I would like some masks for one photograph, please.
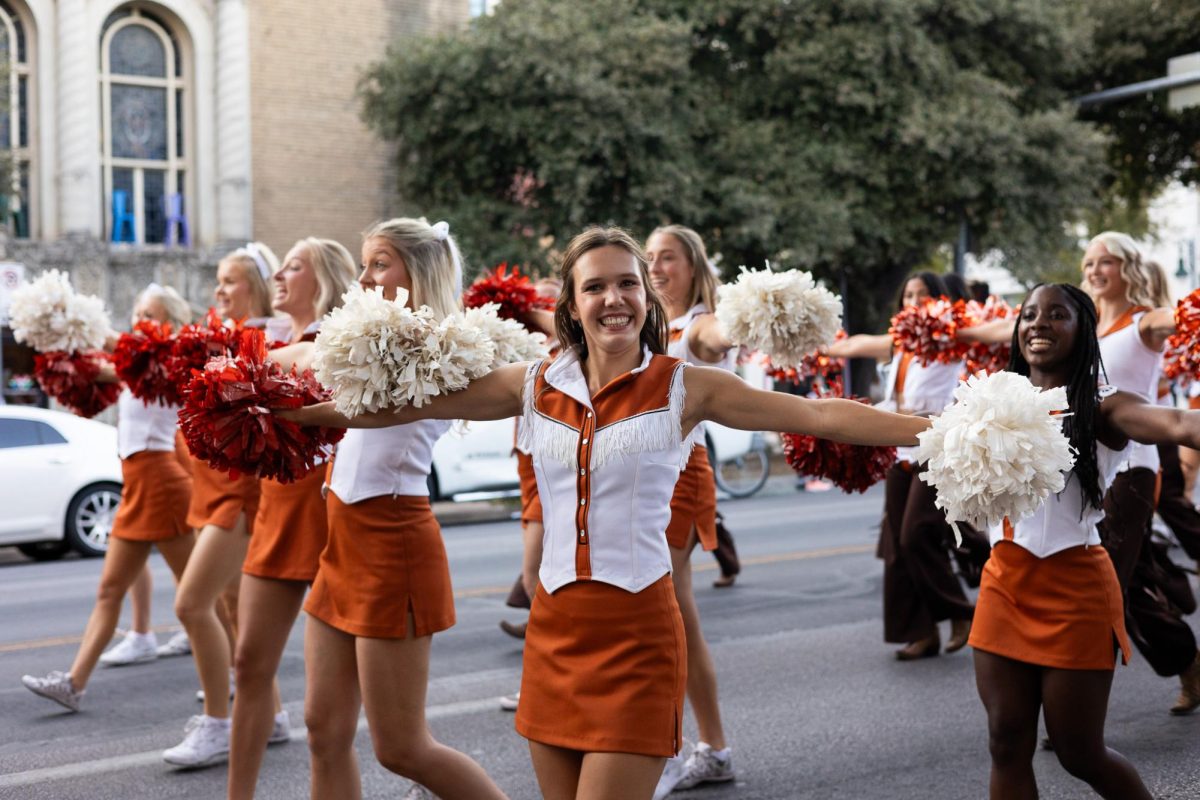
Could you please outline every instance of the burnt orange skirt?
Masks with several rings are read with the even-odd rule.
[[[175,452],[178,463],[183,470],[190,478],[192,467],[192,459],[186,443],[186,439],[181,430],[177,428],[175,435]]]
[[[111,532],[113,537],[135,541],[160,541],[191,532],[186,517],[193,482],[179,465],[174,451],[139,451],[122,460],[123,485],[120,502]]]
[[[520,702],[515,721],[517,732],[534,742],[586,752],[616,752],[671,758],[679,749],[687,666],[685,634],[670,575],[666,576],[637,594],[599,581],[578,581],[562,587],[551,595],[538,585],[526,633]]]
[[[666,535],[669,546],[676,549],[685,549],[693,525],[696,529],[701,546],[706,552],[717,548],[716,523],[716,488],[714,474],[707,455],[707,448],[702,445],[695,445],[685,468],[680,474],[670,502],[671,518],[666,531]]]
[[[533,463],[532,456],[516,450],[517,465],[520,482],[521,516],[521,523],[535,522],[542,523],[543,516]]]
[[[414,637],[426,636],[452,627],[455,622],[453,595],[447,558],[439,527],[426,496],[380,496],[346,505],[332,491],[327,494],[328,542],[320,557],[319,569],[303,609],[333,627],[356,636],[379,638],[408,638],[407,617],[410,612],[414,620]]]
[[[327,510],[322,491],[325,469],[322,465],[298,480],[287,484],[270,479],[261,480],[260,500],[243,569],[244,573],[265,578],[311,582],[316,576],[320,555],[327,542]]]
[[[993,549],[983,572],[969,643],[976,649],[1028,663],[1059,669],[1106,670],[1114,669],[1116,645],[1121,650],[1123,663],[1129,663],[1130,645],[1125,627],[1122,595],[1111,560],[1103,546],[1074,547],[1041,559],[1011,541],[1000,541]]]
[[[252,475],[243,475],[235,480],[230,478],[229,474],[215,470],[202,460],[190,455],[193,490],[187,517],[187,524],[197,530],[209,524],[227,530],[232,529],[240,515],[245,514],[248,533],[252,531],[259,501],[259,479]]]

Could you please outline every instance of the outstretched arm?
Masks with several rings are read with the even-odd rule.
[[[380,428],[405,424],[424,419],[459,419],[480,421],[514,417],[523,413],[521,392],[528,363],[506,365],[471,383],[460,391],[436,397],[418,409],[410,405],[396,410],[388,409],[364,413],[350,419],[339,412],[333,402],[326,402],[297,409],[273,411],[281,418],[305,425],[350,428]]]
[[[752,388],[735,375],[719,369],[689,366],[684,373],[686,397],[682,426],[685,433],[702,420],[711,420],[730,427],[745,430],[771,430],[800,433],[852,444],[916,446],[916,435],[930,426],[928,419],[886,412],[853,400],[835,399],[814,400]]]
[[[1186,411],[1174,408],[1159,406],[1149,403],[1139,396],[1128,392],[1119,392],[1104,401],[1100,406],[1107,423],[1125,436],[1142,443],[1153,444],[1177,444],[1195,448],[1200,447],[1200,411]]]
[[[1015,318],[1000,319],[968,327],[958,328],[955,334],[956,338],[963,341],[987,344],[1005,344],[1011,342],[1017,319]]]
[[[268,351],[268,358],[280,364],[285,371],[295,367],[297,371],[302,371],[311,367],[315,357],[315,345],[311,342],[299,342]]]
[[[1153,350],[1158,351],[1162,350],[1167,338],[1176,332],[1174,310],[1168,307],[1160,307],[1147,312],[1142,317],[1139,322],[1139,333],[1146,346]]]
[[[893,343],[892,338],[888,335],[879,335],[857,334],[840,341],[833,342],[825,351],[829,356],[840,358],[872,358],[878,361],[885,361],[891,358]]]

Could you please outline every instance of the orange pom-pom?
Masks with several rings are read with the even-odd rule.
[[[926,366],[934,362],[952,363],[963,360],[969,345],[957,341],[956,332],[965,322],[966,305],[961,301],[952,302],[946,297],[926,298],[922,303],[903,309],[892,318],[889,331],[896,347],[913,354],[917,361]]]

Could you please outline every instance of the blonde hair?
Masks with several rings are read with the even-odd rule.
[[[428,306],[439,319],[457,311],[462,290],[462,260],[447,223],[441,222],[431,225],[423,218],[395,218],[375,223],[362,233],[364,242],[373,238],[382,238],[401,256],[412,285],[412,305],[418,308],[423,305]]]
[[[575,290],[573,271],[578,260],[589,251],[609,246],[617,247],[628,252],[636,261],[646,296],[646,316],[640,335],[641,343],[657,354],[666,354],[668,317],[659,297],[650,284],[647,259],[640,245],[625,230],[614,227],[592,227],[575,236],[566,248],[560,270],[562,285],[555,309],[555,328],[558,341],[565,347],[576,346],[581,360],[587,357],[587,347],[582,325],[570,316]]]
[[[302,247],[306,251],[316,279],[318,287],[313,306],[315,319],[319,320],[332,310],[340,305],[342,297],[346,291],[355,280],[357,272],[355,262],[348,250],[336,240],[307,237],[296,242],[293,248]]]
[[[256,317],[273,317],[272,300],[272,293],[269,282],[274,273],[278,271],[280,264],[279,259],[268,246],[260,242],[250,242],[245,246],[237,249],[223,258],[219,263],[239,265],[250,287],[251,301],[251,316]],[[264,265],[268,273],[265,277],[262,273]]]
[[[708,311],[715,311],[717,298],[717,288],[720,282],[715,271],[710,264],[703,240],[697,232],[683,225],[672,224],[655,228],[650,235],[652,237],[657,234],[673,236],[680,244],[693,270],[693,277],[690,296],[687,300],[687,308],[691,308],[698,303],[703,303]]]
[[[1149,295],[1153,301],[1152,307],[1174,306],[1174,302],[1172,298],[1167,275],[1162,265],[1156,261],[1144,260],[1142,266],[1149,288]]]
[[[1126,286],[1126,300],[1136,306],[1144,306],[1153,307],[1157,305],[1149,280],[1143,266],[1142,254],[1133,238],[1127,234],[1113,231],[1105,231],[1089,240],[1088,249],[1097,244],[1102,244],[1109,253],[1121,261],[1119,273]]]
[[[135,306],[146,300],[153,300],[160,303],[167,317],[167,321],[176,330],[191,322],[193,316],[191,307],[176,290],[170,287],[153,283],[140,292],[135,301]]]

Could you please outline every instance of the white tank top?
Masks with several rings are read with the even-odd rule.
[[[902,392],[903,408],[897,407],[895,387],[903,351],[896,347],[889,369],[886,392],[880,408],[914,414],[924,414],[940,412],[953,401],[953,394],[963,370],[963,362],[957,361],[946,364],[937,362],[924,366],[915,358],[911,359],[907,368]],[[917,447],[897,447],[897,461],[916,462]]]
[[[453,424],[445,420],[424,420],[388,428],[366,430],[350,429],[338,444],[334,455],[332,471],[327,486],[342,502],[350,504],[381,495],[428,496],[427,478],[430,473],[433,445]]]
[[[1162,354],[1146,346],[1138,330],[1144,311],[1133,314],[1131,324],[1098,338],[1104,371],[1101,377],[1102,381],[1121,390],[1136,394],[1151,403],[1156,401],[1161,369]],[[1128,461],[1121,465],[1120,471],[1141,467],[1156,471],[1159,467],[1159,460],[1156,446],[1133,442],[1126,451]]]
[[[669,326],[669,341],[667,347],[667,355],[694,365],[716,367],[731,371],[734,369],[736,354],[734,349],[727,351],[723,359],[717,362],[710,362],[702,360],[691,351],[689,343],[690,329],[698,317],[711,312],[704,303],[698,303],[683,315],[670,321]]]
[[[122,460],[140,451],[174,451],[179,407],[174,405],[147,404],[136,398],[128,388],[123,388],[118,398],[118,455]]]

